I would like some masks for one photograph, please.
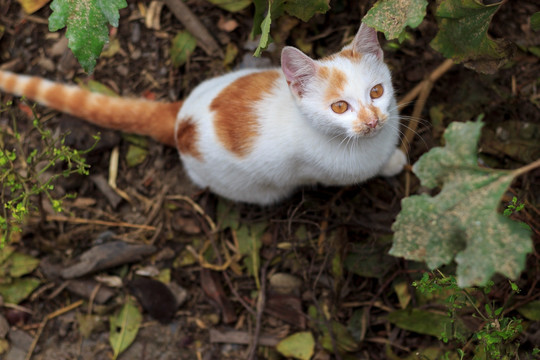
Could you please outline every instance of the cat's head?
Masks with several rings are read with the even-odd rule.
[[[383,52],[379,44],[375,30],[362,24],[353,41],[336,54],[319,60],[313,60],[294,47],[284,47],[281,57],[281,66],[292,93],[301,111],[316,129],[333,136],[340,135],[347,137],[370,137],[376,135],[389,119],[396,117],[394,94],[389,71],[383,60]]]

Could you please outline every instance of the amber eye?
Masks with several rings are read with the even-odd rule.
[[[383,95],[384,91],[382,84],[378,84],[373,87],[370,92],[370,96],[372,99],[376,99],[381,97]]]
[[[338,101],[332,104],[331,103],[331,108],[334,112],[338,114],[342,114],[346,111],[348,110],[349,106],[347,102],[343,101]]]

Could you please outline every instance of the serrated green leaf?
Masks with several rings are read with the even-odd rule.
[[[117,315],[110,317],[110,329],[109,340],[114,352],[113,358],[116,359],[122,352],[128,348],[135,339],[142,321],[142,316],[133,300],[129,299]]]
[[[252,0],[207,0],[211,3],[228,11],[232,12],[236,12],[242,10],[248,6],[252,3]]]
[[[279,353],[286,357],[290,357],[301,360],[310,360],[314,352],[315,342],[312,334],[308,331],[304,332],[299,332],[289,336],[282,340],[277,344],[276,349]]]
[[[2,296],[4,303],[18,304],[29,296],[40,284],[40,279],[26,277],[13,280],[10,284],[0,284],[0,296]]]
[[[173,40],[171,48],[171,60],[174,67],[179,67],[186,63],[189,58],[197,46],[197,42],[196,38],[187,31],[179,31]]]
[[[453,319],[447,315],[441,314],[419,309],[405,309],[393,311],[388,316],[388,321],[403,329],[421,334],[434,336],[438,338],[445,332],[448,336],[455,333],[458,334],[463,338],[467,336],[469,332],[460,319]]]
[[[329,0],[290,0],[284,2],[284,9],[287,13],[300,19],[305,22],[309,21],[314,15],[318,13],[323,14],[327,12],[330,8],[329,4]]]
[[[493,40],[487,33],[491,19],[502,3],[502,1],[492,5],[483,5],[479,0],[444,0],[440,4],[436,12],[440,30],[430,44],[433,48],[442,53],[445,57],[450,58],[458,62],[465,62],[466,66],[480,72],[487,73],[493,73],[504,64],[513,54],[515,48],[511,42],[503,39]]]
[[[403,32],[406,27],[416,28],[423,20],[426,14],[427,0],[379,0],[368,12],[361,22],[379,31],[383,32],[388,40],[398,38]]]
[[[67,26],[66,35],[69,41],[68,45],[86,72],[92,72],[95,66],[98,57],[109,38],[108,23],[110,22],[114,26],[118,26],[119,9],[127,6],[126,0],[54,0],[51,4],[52,13],[49,18],[49,30],[53,32],[61,29]]]
[[[535,31],[539,31],[540,29],[540,12],[537,12],[533,14],[530,19],[530,25],[532,30]]]
[[[477,165],[476,144],[483,124],[479,122],[458,123],[454,122],[449,126],[444,135],[446,146],[432,149],[413,166],[413,171],[420,178],[422,185],[429,187],[442,186],[441,192],[434,197],[424,194],[403,199],[401,211],[392,227],[395,232],[393,245],[390,251],[391,255],[404,257],[410,260],[425,261],[430,268],[434,269],[453,260],[457,263],[458,285],[462,287],[485,284],[496,271],[510,278],[516,278],[524,267],[526,254],[532,250],[531,231],[497,212],[501,197],[517,173],[513,172],[481,168]]]

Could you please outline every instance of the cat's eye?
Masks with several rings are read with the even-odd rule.
[[[370,91],[370,96],[372,99],[376,99],[381,97],[383,95],[384,91],[382,84],[376,84]]]
[[[346,102],[341,100],[331,104],[331,108],[334,112],[338,114],[342,114],[349,109],[349,104]]]

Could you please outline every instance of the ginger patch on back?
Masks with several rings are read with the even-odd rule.
[[[263,99],[265,95],[272,91],[274,85],[279,76],[279,72],[272,70],[247,75],[236,80],[223,89],[210,105],[210,110],[215,112],[214,125],[217,138],[226,149],[240,157],[246,156],[251,150],[259,133],[258,130],[258,122],[257,103]]]
[[[176,134],[176,142],[177,148],[181,154],[189,155],[201,161],[203,159],[202,155],[197,146],[199,138],[198,130],[196,125],[190,117],[188,117],[181,120],[178,126]]]

